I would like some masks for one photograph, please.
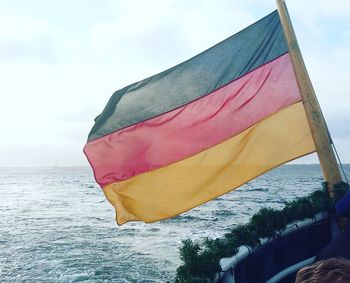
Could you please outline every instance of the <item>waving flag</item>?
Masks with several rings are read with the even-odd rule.
[[[88,138],[84,151],[93,169],[96,180],[103,189],[106,196],[116,209],[118,224],[137,220],[151,222],[171,217],[204,203],[232,190],[263,173],[291,160],[315,151],[315,146],[310,132],[278,14],[274,12],[259,21],[202,53],[172,68],[115,92],[102,112],[97,118]]]

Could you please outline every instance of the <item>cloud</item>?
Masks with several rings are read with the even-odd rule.
[[[322,17],[331,17],[348,16],[350,13],[350,1],[338,0],[329,1],[327,0],[312,0],[304,1],[300,0],[298,1],[289,1],[288,3],[294,10],[298,8],[298,12],[303,15],[318,19]]]
[[[0,167],[21,166],[25,167],[30,166],[72,166],[89,165],[83,153],[81,146],[77,144],[57,143],[58,144],[34,145],[27,145],[23,144],[19,146],[2,146],[0,149]]]
[[[50,28],[47,21],[38,19],[33,19],[11,15],[12,16],[5,15],[1,15],[0,20],[0,26],[4,27],[0,31],[0,62],[4,62],[16,60],[37,60],[45,62],[52,62],[55,56],[54,51],[54,44],[51,36],[50,35]]]
[[[347,81],[350,76],[350,70],[348,66],[350,65],[350,48],[341,46],[334,49],[328,50],[325,48],[320,47],[312,52],[308,51],[306,58],[309,71],[315,90],[326,117],[327,118],[339,117],[338,113],[347,113],[349,108],[348,91]],[[346,122],[339,120],[340,124]]]
[[[10,15],[2,14],[0,21],[1,27],[7,27],[0,30],[0,38],[5,40],[10,39],[25,39],[29,40],[33,37],[40,35],[45,34],[49,31],[49,26],[47,21],[40,19],[32,19],[16,15]]]

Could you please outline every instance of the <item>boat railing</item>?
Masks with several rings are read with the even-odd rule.
[[[261,245],[255,248],[251,248],[246,246],[241,246],[238,251],[236,255],[228,258],[223,258],[220,260],[220,264],[222,271],[218,276],[217,281],[235,283],[234,275],[234,271],[237,264],[253,253],[262,246],[266,245],[270,243],[276,239],[276,238],[264,238],[260,240]],[[301,221],[296,221],[287,226],[282,232],[278,234],[277,238],[287,235],[305,227],[329,218],[329,213],[325,212],[317,213],[313,218],[308,218]],[[309,264],[314,260],[314,257],[310,257],[294,264],[276,274],[270,278],[267,282],[271,283],[275,282],[279,282],[283,277],[287,276],[292,273]]]

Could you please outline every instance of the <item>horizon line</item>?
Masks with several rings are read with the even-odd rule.
[[[72,168],[85,167],[90,168],[90,166],[88,165],[58,165],[60,166],[54,165],[0,165],[0,168]],[[283,166],[305,165],[320,165],[320,163],[294,163],[290,164],[283,164],[275,168],[277,168]],[[342,163],[342,165],[350,165],[350,163]]]

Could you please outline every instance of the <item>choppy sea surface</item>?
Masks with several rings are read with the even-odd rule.
[[[180,265],[178,250],[182,240],[188,238],[199,240],[205,237],[219,237],[238,224],[247,222],[254,213],[264,206],[279,208],[287,200],[306,195],[321,187],[322,177],[319,165],[285,165],[257,178],[238,189],[177,217],[153,224],[135,223],[128,223],[120,227],[116,225],[114,209],[105,198],[102,191],[95,182],[90,167],[54,168],[0,168],[0,282],[165,282],[173,280],[176,268]],[[350,166],[346,164],[345,169],[349,173]]]

